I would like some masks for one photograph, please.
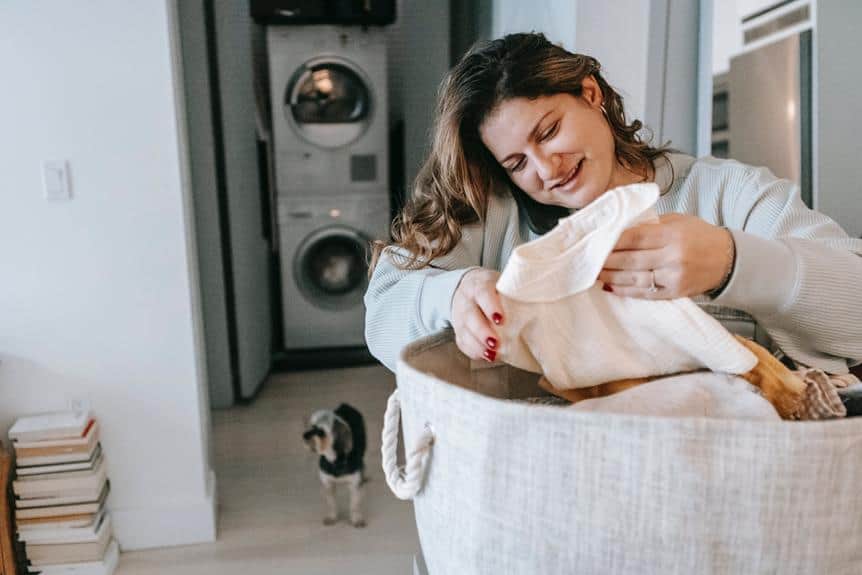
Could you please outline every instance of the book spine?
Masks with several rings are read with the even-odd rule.
[[[25,498],[32,498],[59,493],[89,492],[94,489],[99,488],[104,481],[106,476],[104,466],[100,466],[93,475],[79,478],[64,478],[60,477],[51,479],[35,480],[23,482],[17,480],[13,482],[13,491],[17,496]]]
[[[95,424],[95,420],[92,420],[81,436],[65,439],[51,439],[32,441],[17,440],[13,442],[13,447],[17,450],[21,449],[34,448],[67,447],[86,445],[91,443],[93,436],[97,434],[98,428]]]
[[[19,466],[26,466],[45,465],[65,463],[72,463],[85,462],[89,461],[91,454],[85,452],[81,453],[74,453],[53,455],[49,456],[29,457],[23,458],[19,457],[15,460]]]
[[[90,451],[91,446],[87,444],[81,445],[46,447],[15,448],[16,457],[20,459],[32,457],[44,457],[49,456],[82,453],[86,454]]]

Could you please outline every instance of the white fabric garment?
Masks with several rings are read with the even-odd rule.
[[[743,379],[732,375],[708,372],[697,372],[657,379],[610,395],[582,400],[572,405],[571,409],[578,411],[675,417],[703,417],[725,419],[780,421],[781,418],[771,403],[760,394],[759,390]]]
[[[659,196],[658,186],[652,182],[621,187],[607,192],[585,208],[562,220],[551,232],[514,250],[496,286],[503,299],[505,323],[497,328],[501,337],[499,359],[522,369],[543,374],[558,389],[580,388],[623,379],[671,374],[707,368],[711,371],[738,374],[750,371],[757,363],[756,357],[742,345],[719,323],[687,298],[656,301],[623,297],[603,291],[597,278],[607,258],[624,230],[635,225],[658,220],[653,207]]]
[[[654,208],[660,214],[678,213],[696,216],[711,224],[725,227],[733,234],[736,247],[736,264],[726,287],[714,298],[698,297],[693,300],[732,331],[768,344],[768,339],[793,361],[834,374],[846,374],[849,367],[862,361],[862,308],[859,304],[859,287],[862,283],[862,238],[852,238],[827,216],[809,209],[802,200],[797,183],[775,177],[769,170],[713,157],[697,159],[683,154],[670,154],[654,161],[655,181],[663,191]],[[488,191],[483,220],[462,226],[461,239],[449,253],[440,256],[421,269],[407,269],[398,264],[410,253],[394,246],[383,251],[372,274],[364,300],[366,307],[366,341],[372,354],[394,372],[399,352],[411,341],[452,326],[452,299],[464,274],[477,267],[502,271],[514,248],[535,238],[508,187]]]

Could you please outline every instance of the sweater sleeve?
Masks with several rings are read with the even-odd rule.
[[[391,247],[384,250],[372,274],[364,299],[366,308],[365,329],[366,342],[371,353],[388,368],[394,372],[400,350],[414,339],[443,329],[451,325],[451,300],[464,274],[480,264],[481,237],[475,237],[477,233],[481,236],[481,228],[476,229],[464,228],[461,241],[452,252],[436,260],[429,266],[421,269],[407,270],[400,268],[396,263],[404,256],[395,248]]]
[[[714,300],[715,304],[740,309],[752,315],[785,353],[798,362],[833,372],[846,372],[848,366],[862,361],[862,308],[859,297],[862,279],[862,239],[850,238],[839,225],[826,216],[810,209],[802,202],[798,186],[790,181],[776,178],[767,168],[748,168],[736,190],[725,193],[722,208],[724,222],[733,233],[737,255],[735,268],[725,289]]]

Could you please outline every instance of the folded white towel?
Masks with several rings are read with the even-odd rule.
[[[499,327],[502,340],[498,358],[517,367],[542,374],[557,388],[568,389],[591,386],[615,380],[670,374],[707,368],[711,371],[738,374],[751,370],[757,363],[756,357],[742,345],[719,323],[687,298],[656,301],[622,297],[603,291],[597,278],[607,258],[624,230],[638,224],[657,220],[653,207],[660,193],[654,183],[621,187],[607,192],[587,207],[560,221],[556,228],[544,236],[515,249],[497,283],[503,301],[505,324]]]
[[[770,402],[760,395],[759,390],[743,379],[731,375],[706,372],[698,372],[657,379],[611,395],[583,400],[574,404],[571,408],[580,411],[676,417],[706,417],[711,418],[780,421],[780,416]]]

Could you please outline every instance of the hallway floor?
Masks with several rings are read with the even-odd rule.
[[[278,374],[266,382],[253,404],[213,412],[213,436],[219,505],[217,543],[122,553],[118,575],[233,575],[245,573],[259,575],[327,575],[337,573],[396,575],[412,573],[412,558],[419,546],[411,503],[397,500],[386,487],[380,463],[380,436],[387,397],[394,388],[394,376],[380,365]],[[341,402],[351,403],[364,414],[368,433],[368,448],[365,461],[369,481],[365,486],[365,507],[368,526],[357,530],[344,520],[329,528],[322,524],[324,508],[319,489],[316,457],[305,448],[301,436],[307,418],[315,409],[336,407]],[[342,516],[346,515],[347,501],[346,490],[338,492]]]

